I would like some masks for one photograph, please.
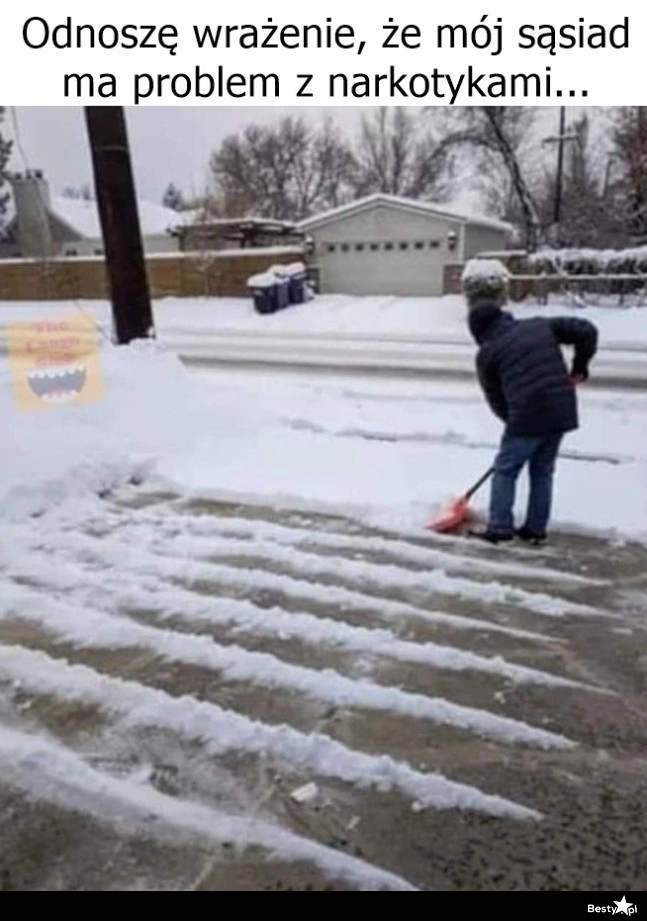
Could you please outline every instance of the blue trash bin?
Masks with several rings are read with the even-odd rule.
[[[295,305],[299,305],[304,303],[306,299],[306,290],[307,272],[304,263],[295,263],[285,267],[285,274],[288,278],[289,288],[289,296],[290,304]]]
[[[248,279],[247,286],[252,295],[256,312],[265,315],[275,313],[278,308],[278,286],[276,277],[273,273],[267,272],[253,276]]]
[[[286,273],[286,266],[278,265],[272,267],[268,273],[274,276],[275,285],[276,309],[281,310],[290,305],[290,282],[289,277]]]

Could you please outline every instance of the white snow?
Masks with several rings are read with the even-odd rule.
[[[424,774],[385,755],[376,756],[352,750],[322,734],[306,734],[286,726],[276,726],[255,722],[246,717],[213,704],[187,697],[177,698],[162,691],[134,682],[107,676],[85,666],[68,664],[65,660],[53,658],[41,652],[0,644],[0,674],[15,683],[15,689],[40,694],[54,694],[61,699],[92,704],[107,712],[120,713],[125,726],[149,726],[166,728],[206,745],[211,755],[232,751],[262,753],[279,763],[300,767],[320,776],[340,779],[365,788],[370,787],[384,790],[397,789],[411,798],[439,808],[472,809],[494,815],[525,819],[538,817],[538,813],[504,798],[483,793],[475,787],[451,781],[439,774]],[[0,728],[0,737],[7,731]]]
[[[196,262],[203,265],[216,263],[220,260],[236,258],[248,258],[249,250],[241,248],[232,248],[213,251],[200,251],[192,253]],[[303,248],[295,245],[254,248],[254,255],[274,258],[279,255],[303,256]],[[151,252],[147,258],[158,260],[177,260],[179,254],[176,250]],[[64,263],[90,261],[96,262],[97,255],[70,255],[56,258]],[[34,258],[10,258],[2,260],[2,265],[29,263],[36,264],[41,264],[41,260]],[[102,305],[101,301],[84,301],[75,302],[78,309],[87,309],[90,313],[94,307]],[[49,301],[41,302],[40,309],[65,303],[69,307],[69,302],[62,302]],[[0,302],[5,317],[4,307],[14,302]],[[28,302],[20,302],[23,308],[28,309]]]
[[[162,354],[152,345],[145,343],[119,350],[107,344],[101,354],[101,369],[105,384],[105,398],[99,402],[76,406],[59,405],[31,413],[20,411],[14,402],[10,371],[7,361],[0,360],[0,418],[5,431],[11,431],[10,449],[0,452],[0,501],[11,493],[11,507],[19,514],[36,511],[41,507],[54,505],[66,496],[85,495],[143,475],[148,464],[164,456],[171,457],[177,451],[186,452],[203,435],[204,415],[200,410],[200,389],[195,387],[177,359],[169,354]],[[191,406],[195,415],[185,410]]]
[[[325,605],[342,613],[350,612],[397,626],[404,621],[416,621],[433,625],[443,625],[459,631],[474,631],[505,634],[519,638],[546,642],[552,639],[549,635],[502,625],[489,620],[455,615],[442,611],[432,611],[419,608],[414,605],[335,585],[323,585],[282,573],[254,570],[240,571],[233,567],[211,565],[208,571],[210,577],[224,587],[241,588],[241,583],[264,592],[277,592],[300,604]],[[49,589],[71,593],[81,584],[88,584],[93,588],[104,583],[103,577],[80,569],[74,561],[69,564],[60,559],[56,570],[47,572],[46,581]],[[8,571],[17,576],[43,580],[44,567],[31,568],[33,551],[14,528],[15,540],[11,551],[6,550],[1,557]],[[174,565],[157,560],[155,566],[150,565],[148,573],[138,570],[136,585],[147,585],[152,572],[151,591],[154,597],[144,592],[139,599],[154,607],[161,598],[168,598],[158,581],[162,571],[173,574]],[[222,616],[249,626],[249,610],[247,606],[240,607],[228,599]],[[64,507],[70,514],[64,527],[70,528],[83,515],[84,503],[78,508],[68,501]],[[173,592],[176,601],[182,600],[182,612],[186,613],[189,593],[176,588]],[[124,577],[122,572],[112,570],[114,583],[121,585]],[[561,606],[555,598],[553,606],[555,616],[561,612]],[[263,623],[271,623],[273,612],[262,609],[267,618]],[[50,513],[54,530],[60,519]],[[291,630],[298,630],[299,616],[295,615],[297,619],[292,624]],[[580,609],[567,607],[568,613],[579,613]],[[127,583],[127,592],[132,590],[132,583]],[[343,540],[337,549],[343,553]],[[159,530],[153,522],[151,528]],[[213,603],[208,609],[213,612]]]
[[[308,337],[325,338],[325,346],[332,340],[351,348],[351,339],[357,340],[357,348],[364,350],[374,348],[381,342],[388,345],[411,344],[429,352],[437,345],[452,346],[466,356],[466,367],[473,368],[474,344],[467,329],[465,299],[457,295],[434,298],[383,296],[322,295],[303,305],[296,305],[275,314],[262,316],[254,312],[252,298],[165,298],[155,303],[155,318],[160,342],[171,349],[180,349],[214,335],[234,334],[241,336],[268,337],[268,347],[275,350],[295,336],[302,342]],[[637,357],[647,350],[647,307],[577,306],[567,302],[557,302],[544,306],[526,302],[507,306],[516,317],[570,315],[587,317],[599,327],[601,355],[610,356],[626,350],[635,351]],[[111,329],[110,307],[105,301],[0,302],[0,330],[4,322],[69,314],[76,311],[93,317],[107,333]],[[269,258],[278,250],[266,250]]]
[[[308,507],[345,511],[383,525],[421,533],[425,522],[452,496],[462,493],[490,464],[500,436],[500,424],[490,415],[476,386],[465,384],[371,382],[354,379],[315,380],[244,374],[206,373],[197,375],[216,402],[215,412],[225,399],[235,421],[236,434],[218,436],[218,450],[203,444],[190,454],[158,467],[173,482],[189,485],[200,495],[240,496],[271,504],[306,503]],[[583,388],[580,396],[582,428],[565,439],[557,475],[554,520],[560,526],[643,538],[647,536],[647,455],[643,434],[647,418],[647,397],[640,393],[605,393]],[[488,491],[483,491],[474,501],[475,508],[484,510]],[[522,480],[519,501],[523,501],[526,482]]]
[[[230,539],[213,535],[205,539],[183,537],[170,541],[165,552],[187,557],[194,561],[208,560],[213,562],[233,556],[252,560],[265,556],[279,566],[288,567],[304,579],[335,578],[341,582],[350,581],[361,588],[377,587],[382,590],[396,589],[407,590],[414,596],[427,597],[434,594],[479,601],[483,604],[507,604],[520,607],[537,614],[552,616],[563,614],[596,615],[595,609],[567,602],[493,581],[483,583],[469,579],[449,576],[441,568],[425,572],[413,572],[398,565],[335,558],[329,559],[316,553],[307,553],[292,546],[285,547],[259,539],[249,543],[242,542],[232,546]]]
[[[176,800],[133,778],[115,778],[92,767],[68,748],[39,736],[10,729],[1,729],[0,734],[0,764],[5,782],[56,804],[78,810],[80,805],[90,814],[111,822],[118,828],[123,829],[126,815],[131,826],[146,835],[151,833],[151,819],[155,822],[155,834],[176,841],[197,836],[209,842],[232,844],[242,850],[256,846],[263,848],[271,856],[294,861],[310,861],[331,878],[349,881],[361,889],[373,890],[378,889],[413,891],[414,887],[403,879],[366,862],[255,818],[231,816],[200,804]]]
[[[540,272],[545,271],[549,274],[570,273],[579,274],[598,273],[621,274],[625,272],[643,274],[647,271],[647,245],[619,250],[615,249],[604,250],[585,248],[554,249],[548,248],[542,249],[528,257],[529,264],[538,268]]]
[[[509,273],[506,267],[499,259],[473,259],[468,261],[462,273],[462,279],[463,283],[472,283],[476,281],[507,281],[509,278]]]
[[[511,234],[513,229],[511,225],[493,217],[475,213],[471,213],[463,206],[469,203],[466,195],[462,202],[458,199],[455,208],[450,204],[428,202],[381,193],[375,193],[367,196],[318,214],[301,222],[299,228],[307,231],[348,214],[378,205],[401,209],[416,211],[445,217],[456,220],[462,223],[470,223],[503,231]]]
[[[247,281],[247,287],[251,289],[260,289],[269,288],[276,284],[277,279],[273,272],[267,272],[261,273],[251,276]]]
[[[324,548],[361,553],[378,553],[397,557],[400,563],[405,562],[428,569],[439,568],[472,575],[479,574],[520,579],[529,578],[562,584],[600,586],[606,584],[600,580],[535,565],[529,566],[505,559],[495,560],[468,558],[434,547],[420,547],[408,542],[374,536],[332,534],[268,522],[253,521],[223,516],[213,519],[179,515],[174,511],[172,518],[163,509],[160,513],[147,516],[144,520],[160,534],[171,533],[181,524],[184,534],[204,537],[223,536],[257,540],[269,540],[285,546]]]
[[[281,267],[284,275],[290,277],[302,275],[306,272],[306,268],[303,262],[295,262]]]
[[[106,344],[101,352],[107,397],[100,403],[83,406],[58,406],[35,413],[23,413],[14,404],[7,362],[0,359],[0,417],[5,431],[12,431],[9,449],[0,453],[0,500],[16,514],[39,510],[69,496],[104,489],[135,476],[157,474],[182,489],[205,495],[244,497],[271,504],[292,503],[343,510],[387,526],[423,534],[424,524],[450,496],[460,493],[489,466],[500,435],[500,424],[490,415],[475,384],[295,376],[245,372],[187,372],[174,357],[149,345],[116,349]],[[565,439],[558,471],[554,520],[558,526],[643,538],[647,535],[647,452],[643,435],[647,418],[647,397],[640,393],[610,393],[581,388],[581,430]],[[474,502],[482,511],[486,496],[482,492]]]
[[[51,210],[82,237],[90,239],[102,239],[102,232],[96,200],[77,199],[64,196],[53,196],[51,202]],[[138,200],[138,211],[142,232],[145,236],[162,235],[166,233],[183,222],[182,214],[158,204],[144,200]]]
[[[512,819],[538,818],[535,810],[413,766],[387,752],[357,751],[318,731],[265,722],[189,694],[180,696],[102,669],[63,660],[111,662],[110,651],[137,651],[169,672],[198,668],[227,685],[235,702],[271,694],[319,710],[329,707],[417,722],[422,730],[438,724],[503,745],[519,744],[568,751],[575,743],[560,733],[488,709],[488,699],[472,706],[389,683],[389,668],[438,669],[454,680],[482,682],[508,694],[520,683],[540,687],[546,698],[605,692],[572,678],[555,638],[541,632],[549,617],[608,615],[568,599],[568,591],[597,586],[595,575],[574,577],[508,554],[486,559],[426,534],[425,525],[447,498],[461,492],[490,464],[501,431],[474,383],[313,374],[187,370],[176,357],[150,342],[117,349],[105,341],[100,354],[106,397],[95,404],[49,406],[37,412],[21,412],[14,401],[8,362],[0,353],[0,421],[6,436],[0,459],[0,572],[0,622],[10,636],[40,636],[45,652],[0,643],[1,689],[92,705],[108,719],[104,737],[154,728],[197,746],[211,757],[239,751],[281,765],[291,773],[289,789],[328,779],[374,790],[394,790],[421,807],[472,809]],[[368,884],[404,884],[378,870],[259,821],[240,823],[198,803],[170,800],[143,784],[95,770],[77,751],[0,725],[0,763],[4,776],[32,794],[106,812],[119,802],[134,821],[140,804],[170,827],[257,845]],[[582,429],[565,440],[555,496],[555,525],[647,540],[647,394],[581,390]],[[449,342],[466,347],[463,299],[422,300],[326,298],[276,317],[277,338],[339,334],[334,322],[347,322],[348,337],[402,335],[418,342],[444,328]],[[163,342],[231,328],[253,340],[263,324],[246,302],[165,302],[157,309]],[[336,512],[355,522],[380,526],[382,534],[336,529],[309,532],[304,524],[227,513],[202,515],[193,508],[209,498],[270,507]],[[519,652],[520,661],[468,648],[481,634]],[[332,656],[333,668],[285,655],[283,643]],[[43,316],[43,305],[0,307],[5,320]],[[141,508],[116,501],[151,497],[164,488],[181,498]],[[427,640],[438,627],[461,636],[459,647]],[[625,331],[640,343],[638,310]],[[539,668],[529,667],[526,649],[539,649]],[[244,645],[251,636],[268,644],[262,652]],[[83,307],[105,323],[105,306]],[[72,304],[46,312],[46,316],[69,315]],[[482,513],[487,496],[480,494],[474,504]],[[429,536],[424,547],[404,539]]]
[[[127,648],[131,646],[145,646],[172,661],[183,661],[222,673],[230,682],[242,681],[268,688],[284,687],[337,706],[354,706],[375,710],[386,710],[436,722],[447,723],[511,741],[528,741],[532,744],[563,744],[564,740],[492,715],[375,684],[366,680],[356,681],[330,670],[323,673],[285,663],[270,654],[251,652],[235,646],[221,646],[207,638],[160,630],[102,613],[88,606],[76,608],[71,600],[64,605],[35,598],[26,591],[9,586],[0,602],[0,617],[34,620],[64,639],[84,647]],[[506,678],[515,683],[537,684],[557,688],[587,686],[543,671],[510,663],[499,657],[488,657],[432,643],[422,646],[396,641],[392,657],[456,671],[474,671]],[[336,624],[338,631],[337,642],[350,650],[379,654],[386,651],[388,638]],[[159,571],[169,575],[169,567],[143,554],[137,554],[138,568],[133,570],[137,575],[149,576]],[[310,640],[332,640],[332,624],[321,621],[304,636]],[[119,567],[112,558],[99,555],[96,548],[85,553],[87,559],[113,567],[113,578],[118,578]],[[185,566],[170,571],[188,570],[186,578],[207,578],[218,573],[207,567]],[[14,576],[35,578],[34,566],[8,565]],[[46,571],[47,561],[41,559],[41,573]],[[83,584],[84,574],[79,573],[79,583]],[[68,597],[75,595],[73,588],[66,593]],[[31,557],[38,560],[38,554],[32,550]]]

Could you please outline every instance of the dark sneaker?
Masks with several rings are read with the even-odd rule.
[[[477,531],[468,531],[469,535],[473,537],[493,545],[509,542],[513,540],[513,535],[507,533],[494,531],[488,528],[488,529]]]
[[[546,542],[547,538],[546,532],[535,532],[524,526],[518,529],[516,533],[517,538],[524,542],[533,546],[540,546]]]

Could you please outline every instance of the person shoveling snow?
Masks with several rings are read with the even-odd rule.
[[[468,326],[479,347],[476,361],[478,378],[489,407],[506,425],[494,464],[488,523],[484,530],[470,533],[492,544],[512,540],[515,535],[513,511],[517,478],[524,466],[528,464],[530,487],[526,519],[515,534],[524,541],[538,543],[544,540],[551,511],[554,470],[560,444],[565,434],[579,427],[575,386],[587,380],[589,364],[597,349],[598,329],[587,320],[567,317],[547,318],[538,317],[520,321],[501,309],[508,299],[508,272],[497,260],[474,260],[467,265],[463,275],[463,288],[468,306]],[[569,374],[561,349],[562,344],[574,347],[574,357]]]

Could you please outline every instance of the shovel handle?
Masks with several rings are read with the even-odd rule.
[[[485,483],[491,477],[494,472],[494,467],[491,467],[470,489],[464,496],[464,500],[469,501],[472,497]]]

